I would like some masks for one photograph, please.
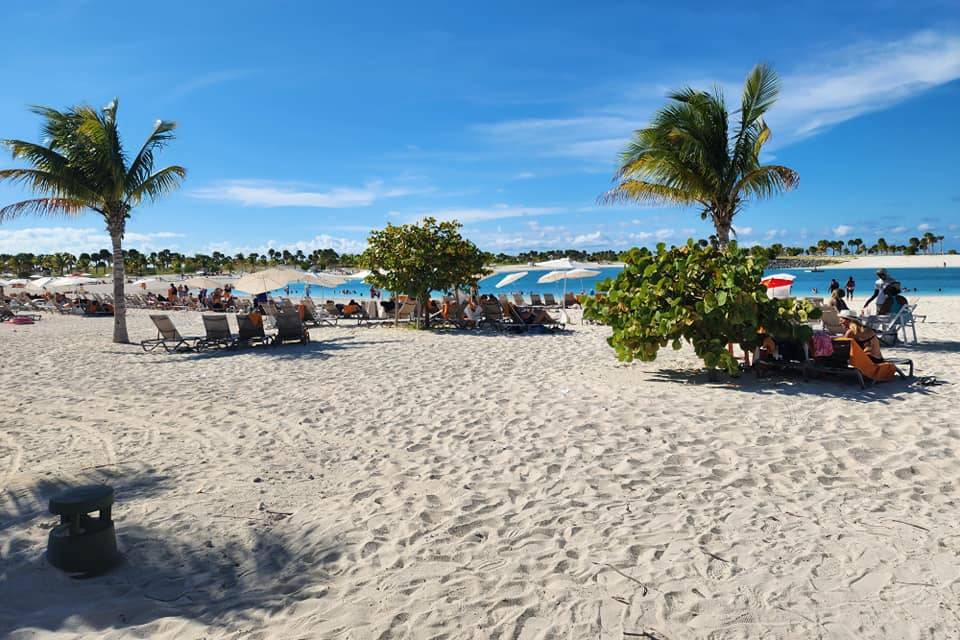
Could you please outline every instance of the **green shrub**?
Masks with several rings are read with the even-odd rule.
[[[598,284],[599,295],[585,302],[585,316],[610,326],[614,330],[608,341],[621,361],[654,361],[659,349],[669,345],[680,350],[683,341],[689,342],[708,369],[726,369],[732,376],[739,372],[738,363],[726,348],[730,342],[750,351],[760,344],[760,329],[776,338],[810,339],[811,329],[802,322],[821,316],[808,300],[770,300],[761,281],[766,260],[743,251],[733,243],[722,249],[688,240],[687,245],[667,250],[661,242],[654,253],[645,248],[634,248],[625,255],[625,268],[618,276]]]

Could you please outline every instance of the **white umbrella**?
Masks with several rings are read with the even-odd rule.
[[[313,284],[329,288],[334,288],[346,282],[347,278],[343,276],[324,272],[319,272],[317,273],[306,273],[300,280],[309,284]]]
[[[302,272],[294,270],[282,269],[274,268],[248,274],[240,278],[234,285],[237,289],[252,295],[257,295],[285,287],[289,282],[297,280]]]
[[[567,272],[567,278],[574,278],[579,279],[601,275],[601,271],[592,270],[581,268],[577,268],[571,270]]]
[[[357,272],[344,276],[345,278],[350,279],[354,279],[363,280],[370,276],[373,273],[369,270],[362,270]]]
[[[0,281],[0,285],[5,286],[12,286],[10,287],[19,286],[23,286],[27,285],[30,281],[28,279],[18,278],[8,280],[4,281]]]
[[[46,283],[45,288],[49,290],[66,291],[75,289],[79,286],[93,284],[100,282],[96,279],[87,277],[73,276],[62,277],[56,278]]]
[[[537,280],[541,283],[557,282],[563,280],[564,284],[563,291],[563,300],[562,305],[565,309],[566,295],[566,281],[571,278],[579,278],[590,277],[600,275],[601,272],[580,268],[563,271],[553,271],[546,274]]]
[[[534,263],[537,267],[555,270],[568,270],[580,268],[584,268],[592,266],[597,266],[590,263],[584,263],[573,261],[568,258],[561,258],[542,262]]]
[[[567,276],[567,271],[559,270],[549,272],[538,279],[538,283],[551,283],[558,282],[562,280],[566,280]]]
[[[526,271],[522,271],[509,274],[501,280],[494,286],[497,288],[501,288],[506,286],[521,279],[529,273]]]
[[[44,290],[49,282],[53,281],[56,278],[46,276],[33,279],[26,285],[26,289],[39,292]]]

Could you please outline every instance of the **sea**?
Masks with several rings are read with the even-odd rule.
[[[795,296],[823,295],[828,292],[831,278],[836,278],[843,287],[852,275],[857,285],[854,299],[870,296],[876,278],[875,269],[832,269],[815,272],[807,268],[768,270],[767,275],[774,273],[789,273],[796,277],[792,290]],[[909,268],[890,271],[891,276],[901,282],[906,298],[948,295],[960,295],[960,268]],[[541,295],[548,292],[560,297],[564,290],[564,282],[542,284],[537,281],[546,271],[531,271],[520,279],[502,288],[495,285],[509,273],[500,273],[482,280],[479,287],[480,293],[495,294],[504,293],[510,295],[516,292],[528,296],[532,291]],[[370,284],[359,281],[351,280],[335,288],[327,288],[310,285],[310,295],[315,299],[344,298],[369,299]],[[602,267],[593,270],[600,271],[600,275],[589,278],[567,280],[565,289],[576,294],[595,292],[599,282],[617,275],[622,267]],[[274,296],[288,295],[292,297],[302,297],[306,293],[304,284],[291,284],[288,292],[282,289],[272,292]]]

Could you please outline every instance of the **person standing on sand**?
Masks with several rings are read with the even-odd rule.
[[[856,285],[853,276],[850,276],[847,281],[845,286],[846,292],[846,298],[852,301]]]
[[[878,311],[885,301],[887,296],[884,290],[893,281],[885,267],[877,270],[876,274],[878,278],[875,282],[875,288],[873,294],[867,299],[862,308],[866,308],[875,298]]]
[[[829,293],[832,294],[836,289],[837,291],[840,287],[839,282],[834,278],[830,281],[829,288]]]

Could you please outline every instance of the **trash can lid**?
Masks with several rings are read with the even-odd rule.
[[[110,507],[114,501],[114,489],[107,485],[85,485],[70,488],[51,498],[49,502],[49,511],[54,514],[61,515],[70,515],[83,514],[101,510]]]

